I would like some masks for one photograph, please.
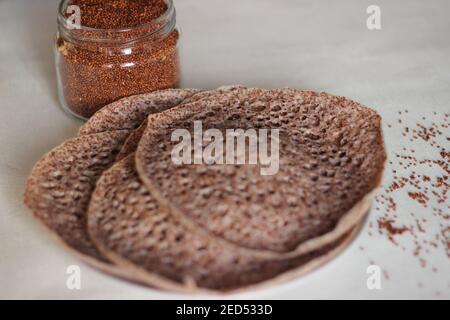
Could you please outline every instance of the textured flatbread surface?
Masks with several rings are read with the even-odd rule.
[[[166,90],[133,96],[121,99],[104,107],[92,116],[87,123],[82,126],[79,131],[79,135],[84,135],[108,131],[121,130],[132,130],[140,126],[140,125],[150,113],[157,113],[173,107],[179,104],[184,100],[202,91],[195,89],[169,89]]]
[[[114,162],[115,158],[127,136],[127,131],[115,131],[80,137],[70,140],[46,154],[35,166],[27,182],[24,198],[25,204],[31,209],[35,216],[70,247],[84,255],[90,256],[102,261],[106,261],[91,242],[86,230],[86,211],[97,180],[104,170],[108,169]]]
[[[145,119],[141,125],[130,133],[117,156],[116,160],[117,162],[123,159],[136,151],[139,144],[140,140],[146,129],[147,125],[147,119]]]
[[[53,236],[76,255],[85,261],[103,271],[125,277],[119,269],[112,266],[109,262],[95,247],[88,236],[86,228],[86,212],[95,183],[104,170],[113,164],[123,146],[131,151],[136,147],[132,145],[134,133],[133,129],[150,113],[157,112],[176,106],[185,99],[202,91],[195,89],[170,89],[163,91],[125,98],[105,107],[93,116],[80,130],[80,137],[68,141],[51,151],[38,162],[28,180],[24,196],[25,203],[33,212],[36,218],[46,226]]]
[[[36,218],[74,254],[102,271],[133,281],[164,289],[187,292],[216,290],[225,292],[271,285],[297,277],[318,267],[338,254],[353,238],[360,222],[369,208],[383,171],[385,156],[379,116],[373,111],[347,99],[326,94],[288,89],[275,90],[247,89],[241,86],[228,86],[209,91],[191,89],[169,90],[123,99],[102,109],[81,128],[79,137],[68,141],[46,154],[36,165],[27,182],[24,199]],[[192,134],[194,121],[201,121],[204,131],[214,128],[223,133],[228,129],[280,129],[280,171],[272,176],[261,176],[262,165],[174,165],[170,154],[176,142],[170,140],[174,129],[185,129]]]
[[[81,128],[80,132],[81,136],[66,142],[53,150],[46,155],[37,163],[28,180],[24,197],[25,203],[34,213],[37,218],[42,222],[61,240],[69,247],[83,255],[87,255],[99,260],[106,261],[91,242],[86,231],[86,211],[92,191],[98,178],[104,170],[113,164],[115,160],[134,151],[145,127],[145,123],[135,131],[130,131],[143,122],[149,113],[158,112],[175,106],[187,98],[191,98],[188,102],[198,100],[211,95],[225,91],[234,90],[235,86],[230,86],[204,92],[196,98],[194,97],[202,91],[195,89],[172,89],[125,98],[102,109]]]
[[[364,197],[379,185],[386,159],[379,115],[374,111],[348,99],[323,93],[286,89],[282,90],[240,89],[233,92],[211,97],[158,114],[149,116],[146,130],[140,142],[136,155],[136,167],[140,177],[158,201],[168,207],[176,214],[187,218],[213,235],[224,239],[234,244],[251,249],[287,253],[298,248],[301,244],[331,232],[345,215],[362,201],[368,206],[370,202]],[[202,121],[204,131],[213,128],[224,132],[229,128],[264,128],[280,130],[280,161],[279,172],[272,176],[261,176],[260,165],[176,165],[172,162],[171,153],[177,142],[171,142],[171,134],[177,129],[186,129],[193,135],[194,121]]]
[[[119,154],[116,161],[123,159],[128,155],[135,152],[138,146],[140,140],[145,131],[147,124],[147,119],[144,119],[140,125],[140,126],[133,130],[130,134],[127,140]],[[186,105],[195,102],[199,101],[206,98],[211,99],[213,96],[229,92],[232,92],[240,89],[244,89],[244,87],[240,85],[232,85],[220,87],[214,90],[203,91],[196,93],[185,99],[181,102],[179,106]],[[116,126],[120,127],[124,127],[124,123]],[[176,107],[174,105],[170,107]],[[151,114],[152,112],[148,113]]]
[[[173,290],[191,290],[198,288],[221,290],[231,290],[255,284],[275,277],[287,271],[300,268],[309,262],[326,254],[339,246],[349,235],[345,235],[336,241],[314,252],[291,259],[275,260],[248,256],[246,251],[223,241],[218,241],[180,221],[166,209],[159,205],[140,180],[134,167],[134,155],[130,155],[103,174],[92,197],[88,213],[88,228],[93,240],[105,256],[129,272],[130,277],[137,276],[150,285]]]

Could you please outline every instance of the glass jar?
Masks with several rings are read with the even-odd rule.
[[[135,27],[123,29],[98,29],[80,26],[74,28],[72,22],[67,19],[67,10],[71,0],[62,0],[58,12],[58,29],[55,46],[55,60],[57,72],[58,90],[61,104],[66,111],[79,118],[86,119],[90,117],[103,106],[124,97],[164,89],[177,87],[179,83],[180,73],[178,46],[180,34],[176,24],[176,12],[171,0],[164,0],[168,9],[159,17],[149,22]]]

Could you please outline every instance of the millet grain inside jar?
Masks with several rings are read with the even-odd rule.
[[[60,99],[64,108],[77,117],[88,118],[105,105],[124,97],[157,90],[177,87],[180,79],[178,49],[179,33],[176,27],[176,14],[171,0],[63,0],[60,6],[58,21],[58,34],[56,44],[56,62]],[[81,29],[72,29],[68,26],[66,8],[70,5],[77,5],[81,12]]]

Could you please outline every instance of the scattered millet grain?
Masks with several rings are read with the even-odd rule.
[[[417,258],[420,265],[424,268],[430,267],[435,274],[439,270],[429,264],[427,258],[430,253],[436,250],[442,250],[450,259],[450,204],[448,199],[450,186],[449,175],[450,154],[448,142],[450,123],[450,115],[446,114],[440,117],[441,123],[432,122],[429,126],[418,122],[414,127],[402,127],[402,134],[406,141],[426,143],[426,148],[430,147],[433,152],[426,152],[426,158],[418,158],[415,151],[417,147],[410,149],[404,148],[402,152],[395,155],[396,164],[392,159],[389,164],[394,166],[392,180],[376,199],[376,225],[369,223],[368,234],[373,236],[373,228],[377,230],[379,235],[385,236],[393,245],[400,246],[396,238],[408,235],[404,240],[412,242],[413,248],[412,255]],[[406,197],[424,209],[418,212],[409,214],[414,222],[406,224],[402,218],[407,212],[394,200],[402,197]],[[397,123],[402,124],[404,119],[398,119]],[[430,168],[435,169],[433,174],[429,173]],[[440,116],[435,111],[434,116]],[[434,219],[428,219],[431,215]],[[409,113],[405,110],[405,114]]]

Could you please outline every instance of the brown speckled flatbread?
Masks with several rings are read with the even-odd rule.
[[[324,94],[287,89],[281,90],[246,89],[238,85],[204,92],[194,89],[170,90],[124,99],[104,108],[80,130],[80,137],[68,141],[45,155],[34,168],[25,189],[25,203],[56,238],[80,258],[103,271],[125,278],[160,288],[185,292],[214,290],[227,291],[255,288],[288,280],[317,268],[343,250],[355,234],[358,225],[370,206],[375,188],[381,177],[385,156],[379,117],[375,112],[347,99]],[[276,176],[262,177],[258,166],[173,166],[170,157],[172,129],[186,128],[191,132],[193,120],[202,120],[207,128],[281,128],[281,170]],[[112,167],[114,159],[121,160]],[[131,155],[137,149],[137,158]]]
[[[172,107],[181,102],[186,98],[192,98],[187,101],[195,101],[221,91],[208,91],[202,92],[196,89],[184,89],[182,90],[168,90],[126,98],[110,105],[101,110],[80,130],[81,136],[68,141],[47,154],[35,167],[28,181],[25,193],[25,202],[39,220],[45,224],[56,237],[76,254],[86,261],[105,271],[110,268],[115,270],[92,244],[85,230],[85,216],[91,193],[98,178],[105,169],[112,165],[120,149],[124,146],[123,155],[134,151],[140,138],[139,130],[130,132],[148,113],[161,111]],[[65,168],[68,172],[62,171],[63,176],[56,175],[61,169]],[[232,86],[216,90],[235,90]],[[126,130],[116,130],[122,127]],[[200,96],[194,97],[201,92]]]
[[[147,124],[147,119],[145,119],[140,126],[131,132],[123,148],[117,157],[117,161],[118,161],[124,158],[128,155],[135,152],[138,146],[140,140],[142,136],[145,131]],[[215,95],[231,92],[241,89],[244,89],[245,87],[238,85],[232,85],[220,87],[214,90],[204,91],[195,94],[189,97],[182,101],[180,105],[186,105],[206,98],[211,99]]]
[[[160,288],[179,291],[192,291],[200,289],[219,290],[234,290],[268,281],[273,282],[286,278],[288,274],[292,278],[322,264],[338,252],[349,239],[349,235],[343,235],[336,241],[306,255],[284,260],[274,260],[249,256],[246,251],[225,241],[219,241],[179,220],[165,208],[160,207],[140,180],[134,168],[134,155],[130,155],[103,174],[92,197],[88,213],[88,229],[92,239],[103,254],[127,271],[130,278],[137,277],[137,280]]]
[[[374,191],[380,182],[386,158],[383,141],[379,115],[374,111],[348,99],[327,94],[286,89],[281,90],[244,89],[216,96],[158,114],[149,116],[147,127],[136,154],[136,167],[140,177],[158,201],[169,208],[181,219],[188,219],[214,236],[252,250],[285,255],[304,253],[324,245],[324,241],[333,241],[340,237],[358,222],[370,206]],[[203,122],[203,130],[214,128],[223,131],[230,128],[276,128],[280,130],[280,171],[275,176],[262,176],[258,165],[225,166],[221,165],[174,165],[170,155],[177,142],[170,142],[173,130],[184,128],[193,133],[193,124],[195,120]]]
[[[199,92],[183,100],[182,104],[184,104],[184,105],[199,101],[206,98],[210,98],[214,96],[215,95],[220,94],[237,91],[243,89],[247,88],[246,87],[241,85],[228,85],[226,86],[222,86],[217,88],[213,90],[210,90]]]
[[[110,105],[99,111],[80,131],[81,137],[66,142],[49,153],[36,165],[28,181],[25,193],[25,203],[45,225],[51,229],[64,243],[82,255],[86,255],[100,260],[105,261],[90,241],[85,230],[85,210],[97,179],[105,169],[112,164],[120,149],[124,146],[123,155],[134,151],[140,138],[139,130],[131,133],[130,137],[126,140],[132,129],[151,112],[158,112],[172,107],[186,99],[192,97],[190,101],[195,101],[221,91],[207,91],[195,98],[195,94],[202,91],[195,89],[181,89],[179,90],[168,90],[126,98]],[[53,176],[64,168],[70,172],[63,172],[63,176]],[[233,86],[217,90],[233,90]],[[126,130],[116,130],[122,127]],[[141,130],[146,129],[144,124]]]
[[[102,256],[91,242],[86,230],[86,211],[97,180],[104,170],[108,169],[114,162],[115,158],[127,136],[128,131],[114,131],[79,137],[68,141],[46,154],[35,166],[27,182],[24,198],[25,204],[33,211],[34,215],[68,246],[83,255],[107,263],[106,259]]]
[[[184,100],[202,91],[198,89],[168,89],[124,98],[117,101],[106,106],[93,115],[79,130],[79,135],[85,135],[107,131],[122,130],[132,130],[140,126],[140,125],[150,113],[156,113],[173,107],[179,104]]]

